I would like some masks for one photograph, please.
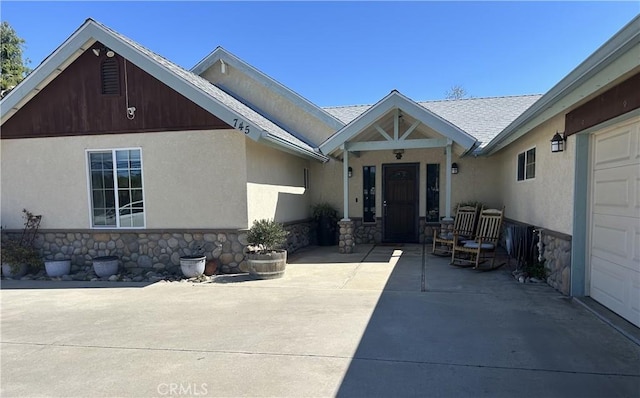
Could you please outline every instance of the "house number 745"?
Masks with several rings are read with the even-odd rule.
[[[242,120],[240,120],[236,118],[237,119],[233,119],[233,127],[245,133],[245,134],[249,134],[250,132],[250,125]]]

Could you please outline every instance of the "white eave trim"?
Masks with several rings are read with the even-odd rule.
[[[359,116],[320,145],[320,149],[322,153],[329,154],[337,150],[342,148],[343,144],[357,136],[360,132],[367,128],[393,109],[401,109],[431,128],[461,146],[467,153],[473,150],[478,144],[476,139],[470,135],[444,119],[416,103],[400,93],[394,90],[388,95]]]
[[[528,109],[511,123],[482,149],[478,155],[490,155],[498,151],[528,132],[531,128],[523,128],[532,121],[552,109],[557,104],[627,52],[640,43],[640,15],[636,17],[553,87]],[[635,60],[635,65],[630,65],[631,69],[636,66],[640,60],[640,51]],[[563,109],[557,109],[549,117],[554,116]],[[586,93],[581,97],[585,97],[596,91],[594,87],[591,93]]]
[[[271,91],[276,93],[290,100],[293,104],[314,115],[332,129],[337,130],[344,127],[344,123],[339,120],[329,113],[262,72],[238,58],[221,47],[217,47],[214,51],[194,66],[191,70],[192,73],[199,75],[203,73],[218,61],[223,60],[226,64],[231,66],[250,77]]]

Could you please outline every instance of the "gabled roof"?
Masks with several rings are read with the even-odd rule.
[[[0,102],[0,119],[2,123],[9,118],[59,74],[81,54],[98,41],[187,98],[225,122],[230,126],[234,126],[234,119],[244,120],[244,124],[251,127],[246,135],[255,140],[301,156],[324,161],[328,159],[314,148],[278,126],[260,114],[203,78],[182,68],[126,37],[91,19],[87,19],[84,24],[50,55],[27,77]]]
[[[362,112],[346,126],[337,132],[320,145],[321,151],[326,154],[330,154],[339,149],[345,143],[352,140],[359,134],[379,120],[384,116],[395,109],[399,109],[444,137],[452,141],[463,148],[464,153],[474,149],[477,144],[476,139],[448,121],[427,109],[423,107],[397,91],[393,91],[377,103]]]
[[[520,137],[526,134],[539,124],[564,111],[607,86],[616,78],[637,68],[640,64],[640,15],[636,15],[630,22],[546,93],[528,109],[517,118],[487,145],[482,149],[481,154],[490,155],[505,147]],[[613,65],[613,71],[606,73],[601,73]]]
[[[475,138],[480,142],[480,147],[484,146],[522,113],[541,97],[541,95],[525,95],[521,96],[511,96],[461,99],[455,100],[421,101],[416,103],[454,125]],[[372,107],[372,105],[358,105],[354,106],[332,107],[324,109],[345,123],[349,123],[363,113]]]
[[[335,130],[342,128],[345,125],[332,115],[287,87],[255,68],[223,48],[219,46],[212,52],[194,66],[190,71],[194,73],[200,75],[217,62],[221,60],[248,76],[263,86],[285,98],[308,113],[316,117]]]

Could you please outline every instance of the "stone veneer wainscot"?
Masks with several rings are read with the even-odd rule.
[[[92,264],[93,257],[112,255],[118,256],[121,265],[131,274],[143,274],[151,270],[158,272],[164,271],[180,274],[179,260],[181,256],[193,253],[198,247],[202,247],[208,260],[214,259],[218,261],[219,269],[222,273],[240,273],[245,261],[244,249],[247,244],[247,230],[196,230],[192,231],[174,230],[89,230],[67,231],[40,230],[34,242],[35,247],[39,249],[44,259],[70,259],[72,264],[72,273]],[[285,223],[285,229],[290,232],[287,240],[286,249],[292,252],[309,245],[312,225],[309,221]],[[19,239],[23,231],[3,231],[2,241],[8,238]]]

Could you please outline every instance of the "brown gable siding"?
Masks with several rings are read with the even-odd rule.
[[[102,94],[101,63],[105,58],[104,51],[97,58],[91,50],[87,50],[63,72],[2,125],[1,130],[1,138],[20,138],[99,134],[206,129],[223,129],[231,128],[222,121],[130,62],[126,63],[128,86],[129,105],[136,108],[134,119],[129,120],[126,113],[125,60],[117,54],[120,83],[119,94]],[[91,48],[99,48],[103,46],[97,43]]]
[[[638,73],[607,91],[566,114],[565,119],[565,135],[569,136],[613,118],[636,109],[640,108],[640,73]]]

